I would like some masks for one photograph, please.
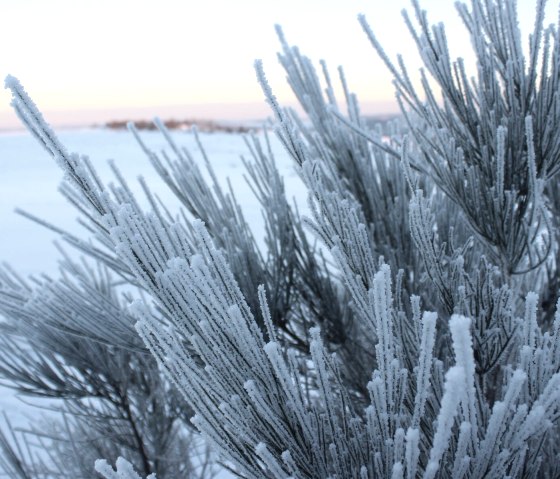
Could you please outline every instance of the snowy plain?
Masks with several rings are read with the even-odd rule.
[[[14,212],[14,208],[20,208],[61,228],[85,238],[87,234],[76,222],[77,213],[57,190],[63,175],[51,156],[26,132],[0,133],[0,261],[8,263],[23,277],[45,274],[57,278],[57,262],[60,256],[53,243],[57,238],[56,234]],[[148,159],[129,132],[103,129],[78,129],[58,132],[60,139],[70,151],[88,155],[105,184],[114,179],[106,160],[113,160],[143,205],[142,194],[137,178],[143,176],[152,190],[168,205],[171,211],[178,211],[179,203],[153,169]],[[221,133],[200,134],[202,143],[221,185],[225,186],[228,178],[258,242],[262,236],[264,226],[259,206],[244,178],[245,171],[240,155],[249,158],[249,151],[241,135]],[[9,389],[0,386],[0,413],[4,412],[13,425],[21,427],[40,420],[41,411],[28,405],[29,400],[22,401]],[[288,198],[296,202],[300,211],[305,210],[306,192],[295,172],[293,164],[271,133],[271,142],[278,168],[284,179]],[[190,151],[204,170],[202,155],[192,132],[179,131],[172,133],[176,142]],[[141,132],[144,142],[154,151],[169,150],[162,135],[153,131]],[[220,474],[221,479],[230,476]]]

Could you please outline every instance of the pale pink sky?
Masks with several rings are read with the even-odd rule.
[[[414,73],[419,66],[413,47],[400,16],[401,9],[410,6],[409,0],[138,0],[106,0],[86,1],[64,0],[0,0],[0,74],[2,78],[9,73],[19,78],[51,123],[56,125],[89,124],[117,118],[147,118],[157,115],[164,117],[246,119],[260,118],[270,115],[253,72],[253,59],[262,58],[273,89],[282,102],[293,101],[276,60],[278,45],[273,26],[281,23],[289,40],[314,60],[326,59],[334,77],[336,66],[343,64],[351,88],[359,95],[366,113],[395,111],[390,77],[369,44],[356,19],[357,13],[364,13],[389,54],[404,53]],[[450,0],[420,0],[433,22],[445,21],[454,55],[463,55],[469,44]],[[18,125],[18,121],[9,106],[9,94],[3,89],[0,93],[0,130]],[[521,0],[518,7],[523,28],[527,31],[533,21],[535,1]],[[559,0],[553,0],[548,3],[553,21]]]

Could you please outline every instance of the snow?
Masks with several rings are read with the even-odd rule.
[[[0,249],[0,260],[8,263],[23,276],[48,274],[56,277],[58,254],[53,242],[57,238],[56,234],[14,212],[14,208],[20,208],[61,228],[85,237],[85,233],[76,222],[77,214],[57,190],[63,175],[55,162],[30,134],[17,132],[0,134]],[[106,161],[112,159],[139,199],[140,204],[146,207],[137,178],[141,174],[154,192],[173,210],[177,211],[179,204],[162,180],[157,176],[144,153],[129,132],[100,129],[78,129],[58,132],[60,140],[69,150],[88,155],[103,181],[107,183],[114,179]],[[199,135],[221,185],[226,187],[226,177],[230,180],[238,201],[242,206],[248,222],[254,229],[258,242],[262,237],[264,226],[259,206],[243,176],[245,172],[240,155],[250,156],[242,136],[222,133],[209,133]],[[20,401],[10,389],[0,387],[0,411],[5,411],[13,425],[25,427],[30,421],[37,423],[42,412]],[[279,143],[272,139],[279,170],[285,179],[288,199],[294,198],[300,211],[305,210],[306,194],[287,155],[283,152]],[[173,133],[174,140],[181,146],[187,147],[203,167],[202,158],[192,133],[182,131]],[[140,134],[148,147],[157,152],[163,149],[170,150],[161,134],[149,131]]]
[[[13,212],[15,208],[19,208],[74,233],[82,231],[75,221],[77,214],[57,191],[62,175],[54,161],[30,135],[25,133],[0,134],[0,223],[2,231],[0,238],[0,258],[14,266],[22,274],[55,273],[58,253],[52,244],[57,235]],[[104,181],[108,183],[114,179],[106,160],[112,159],[139,198],[141,204],[145,205],[137,178],[142,175],[152,189],[168,206],[179,207],[178,202],[161,179],[155,174],[149,161],[129,132],[98,129],[60,131],[59,137],[68,150],[88,155]],[[243,176],[245,172],[239,155],[250,156],[241,135],[214,133],[200,135],[202,142],[222,185],[226,188],[226,178],[230,179],[238,201],[243,207],[247,220],[257,233],[258,238],[262,236],[263,222],[259,206]],[[287,155],[283,153],[278,142],[274,141],[273,145],[280,171],[285,177],[289,200],[294,196],[300,208],[306,204],[306,195]],[[162,135],[156,132],[140,132],[147,146],[157,152],[168,148]],[[191,133],[177,132],[173,134],[179,145],[187,147],[202,162],[200,152]]]

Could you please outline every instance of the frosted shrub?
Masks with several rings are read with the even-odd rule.
[[[38,461],[32,453],[26,462],[34,463],[21,477],[36,476],[38,470],[47,477],[91,477],[91,465],[96,458],[103,457],[113,461],[120,455],[128,457],[145,476],[153,470],[163,477],[196,476],[196,472],[210,457],[207,449],[196,435],[187,429],[191,410],[183,405],[178,394],[159,373],[155,359],[147,351],[133,328],[133,320],[107,268],[93,269],[87,263],[79,264],[66,257],[61,262],[61,279],[56,281],[49,278],[27,282],[8,270],[0,272],[1,290],[0,309],[8,320],[2,324],[0,374],[4,380],[12,381],[21,393],[59,400],[50,402],[50,408],[63,402],[61,409],[65,416],[64,424],[35,425],[33,431],[41,440],[41,447],[49,449],[51,461]],[[0,433],[0,446],[6,455],[12,453],[7,435]],[[6,464],[6,472],[12,477],[18,477],[17,470]],[[29,436],[19,437],[23,450]],[[105,331],[96,327],[100,321],[106,326]]]
[[[470,78],[461,59],[451,62],[443,26],[431,27],[415,1],[416,26],[404,15],[427,70],[422,72],[422,95],[413,87],[403,62],[389,60],[364,18],[359,21],[393,75],[405,121],[369,128],[340,70],[348,114],[340,111],[326,66],[322,64],[325,88],[311,63],[279,33],[283,51],[279,59],[310,122],[279,106],[257,61],[257,76],[276,118],[275,130],[309,192],[310,217],[302,218],[288,203],[266,134],[246,138],[252,157],[245,160],[249,180],[262,206],[265,219],[265,252],[261,252],[232,193],[221,190],[208,160],[209,185],[189,152],[179,146],[161,123],[157,123],[172,153],[151,152],[134,128],[130,127],[154,166],[195,221],[169,213],[143,185],[152,209],[143,212],[116,169],[117,184],[103,185],[86,157],[67,152],[15,78],[7,79],[17,114],[64,171],[63,193],[78,208],[93,237],[90,243],[66,234],[65,240],[143,293],[120,316],[111,315],[100,301],[96,318],[84,314],[66,325],[86,340],[94,337],[115,350],[148,348],[162,371],[161,387],[172,387],[183,397],[183,412],[193,411],[192,423],[231,469],[241,477],[308,478],[405,478],[560,477],[560,312],[556,311],[559,193],[554,183],[560,166],[559,27],[544,27],[544,1],[537,2],[536,24],[524,56],[513,0],[473,0],[470,7],[458,3],[458,10],[471,35],[479,70]],[[29,306],[14,293],[26,288],[7,272],[2,282],[2,311],[9,320],[22,316]],[[119,458],[116,473],[105,461],[96,464],[103,477],[138,477],[131,464]],[[134,322],[142,343],[132,334],[124,345],[114,327],[129,331]],[[49,354],[60,354],[69,365],[66,355],[47,343]],[[49,325],[29,322],[29,327],[49,331]],[[48,315],[47,304],[40,303],[36,314]],[[25,389],[30,380],[9,377]],[[441,90],[442,102],[435,100],[434,84]]]

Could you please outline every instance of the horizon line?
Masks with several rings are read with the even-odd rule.
[[[155,118],[195,121],[203,122],[208,121],[231,123],[247,123],[264,122],[273,117],[273,113],[268,104],[264,101],[256,101],[217,103],[205,103],[178,105],[160,105],[112,107],[92,107],[65,109],[46,109],[42,112],[48,124],[56,128],[89,128],[103,126],[112,121],[149,121]],[[399,110],[395,101],[362,101],[360,105],[363,116],[386,116],[398,114]],[[4,132],[25,130],[15,112],[8,109],[0,110],[0,131]],[[293,108],[300,114],[304,114],[302,108],[296,102],[285,102],[284,106]]]

